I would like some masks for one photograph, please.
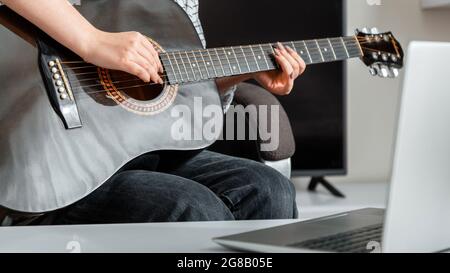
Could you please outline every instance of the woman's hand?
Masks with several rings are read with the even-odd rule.
[[[284,46],[280,43],[278,43],[278,47],[274,49],[275,53],[275,58],[281,69],[282,70],[278,70],[263,72],[255,73],[253,76],[254,79],[266,89],[271,92],[277,95],[288,95],[292,91],[294,84],[294,80],[304,73],[306,65],[302,58],[292,49]]]
[[[99,31],[95,31],[87,41],[84,41],[85,46],[79,54],[85,61],[104,68],[123,71],[134,75],[146,82],[164,83],[159,73],[163,73],[163,68],[158,53],[148,39],[144,36],[137,32],[133,32],[111,33]]]
[[[124,71],[134,75],[146,82],[155,82],[162,83],[162,78],[157,74],[163,70],[158,54],[149,41],[142,35],[136,32],[112,33],[104,32],[97,29],[89,22],[67,1],[45,0],[36,1],[24,0],[0,0],[5,4],[18,13],[33,23],[56,40],[80,56],[86,61],[93,64],[104,68]],[[52,17],[47,15],[52,13]]]

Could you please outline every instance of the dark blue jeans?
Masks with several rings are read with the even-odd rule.
[[[295,189],[291,182],[274,169],[257,162],[228,156],[208,151],[203,151],[186,157],[183,153],[168,152],[156,155],[148,154],[131,162],[97,190],[85,198],[74,204],[51,215],[51,224],[91,224],[196,221],[242,220],[259,219],[289,219],[296,218],[298,214],[295,199]]]

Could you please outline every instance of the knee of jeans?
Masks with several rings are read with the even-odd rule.
[[[171,221],[225,221],[234,220],[234,217],[228,207],[213,193],[205,189],[192,189],[192,188],[187,191],[180,190],[178,195],[173,201],[173,210],[171,214]]]
[[[291,206],[294,204],[295,200],[296,191],[293,183],[279,172],[271,167],[260,164],[248,170],[252,173],[251,175],[256,178],[253,184],[258,196],[258,199],[263,200],[267,200],[271,202],[269,203],[280,205]]]
[[[126,196],[126,202],[130,205],[136,208],[133,213],[140,217],[145,217],[144,221],[155,222],[199,221],[221,221],[234,220],[233,215],[222,201],[212,192],[203,186],[192,181],[181,178],[170,180],[163,176],[158,177],[158,174],[154,174],[151,181],[145,181],[145,172],[133,171],[118,175],[115,179],[115,187],[114,192],[120,192],[121,195]]]

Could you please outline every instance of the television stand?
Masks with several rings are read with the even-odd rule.
[[[333,196],[340,198],[345,198],[345,195],[334,186],[328,181],[323,177],[312,177],[310,183],[308,187],[308,190],[312,192],[316,192],[317,190],[317,188],[320,184],[326,188]]]

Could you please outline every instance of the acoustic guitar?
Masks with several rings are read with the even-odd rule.
[[[172,110],[181,105],[190,109],[195,107],[222,106],[214,79],[229,76],[278,69],[273,57],[274,44],[263,44],[204,49],[191,22],[183,10],[171,0],[93,0],[84,2],[79,11],[98,28],[113,32],[134,30],[147,35],[159,53],[164,67],[164,84],[145,83],[131,75],[94,66],[87,63],[5,6],[0,7],[0,93],[0,206],[13,211],[28,213],[40,213],[55,210],[71,204],[86,196],[100,186],[127,162],[145,153],[163,150],[195,150],[207,147],[213,143],[219,135],[211,137],[194,137],[190,140],[173,140],[171,125],[175,122],[193,123],[192,136],[203,136],[202,126],[195,125],[214,122],[218,128],[222,128],[222,115],[199,115],[175,116]],[[379,33],[375,31],[359,31],[353,36],[289,42],[284,43],[296,50],[308,65],[359,58],[369,67],[372,74],[384,77],[396,77],[403,64],[403,50],[391,32]]]

